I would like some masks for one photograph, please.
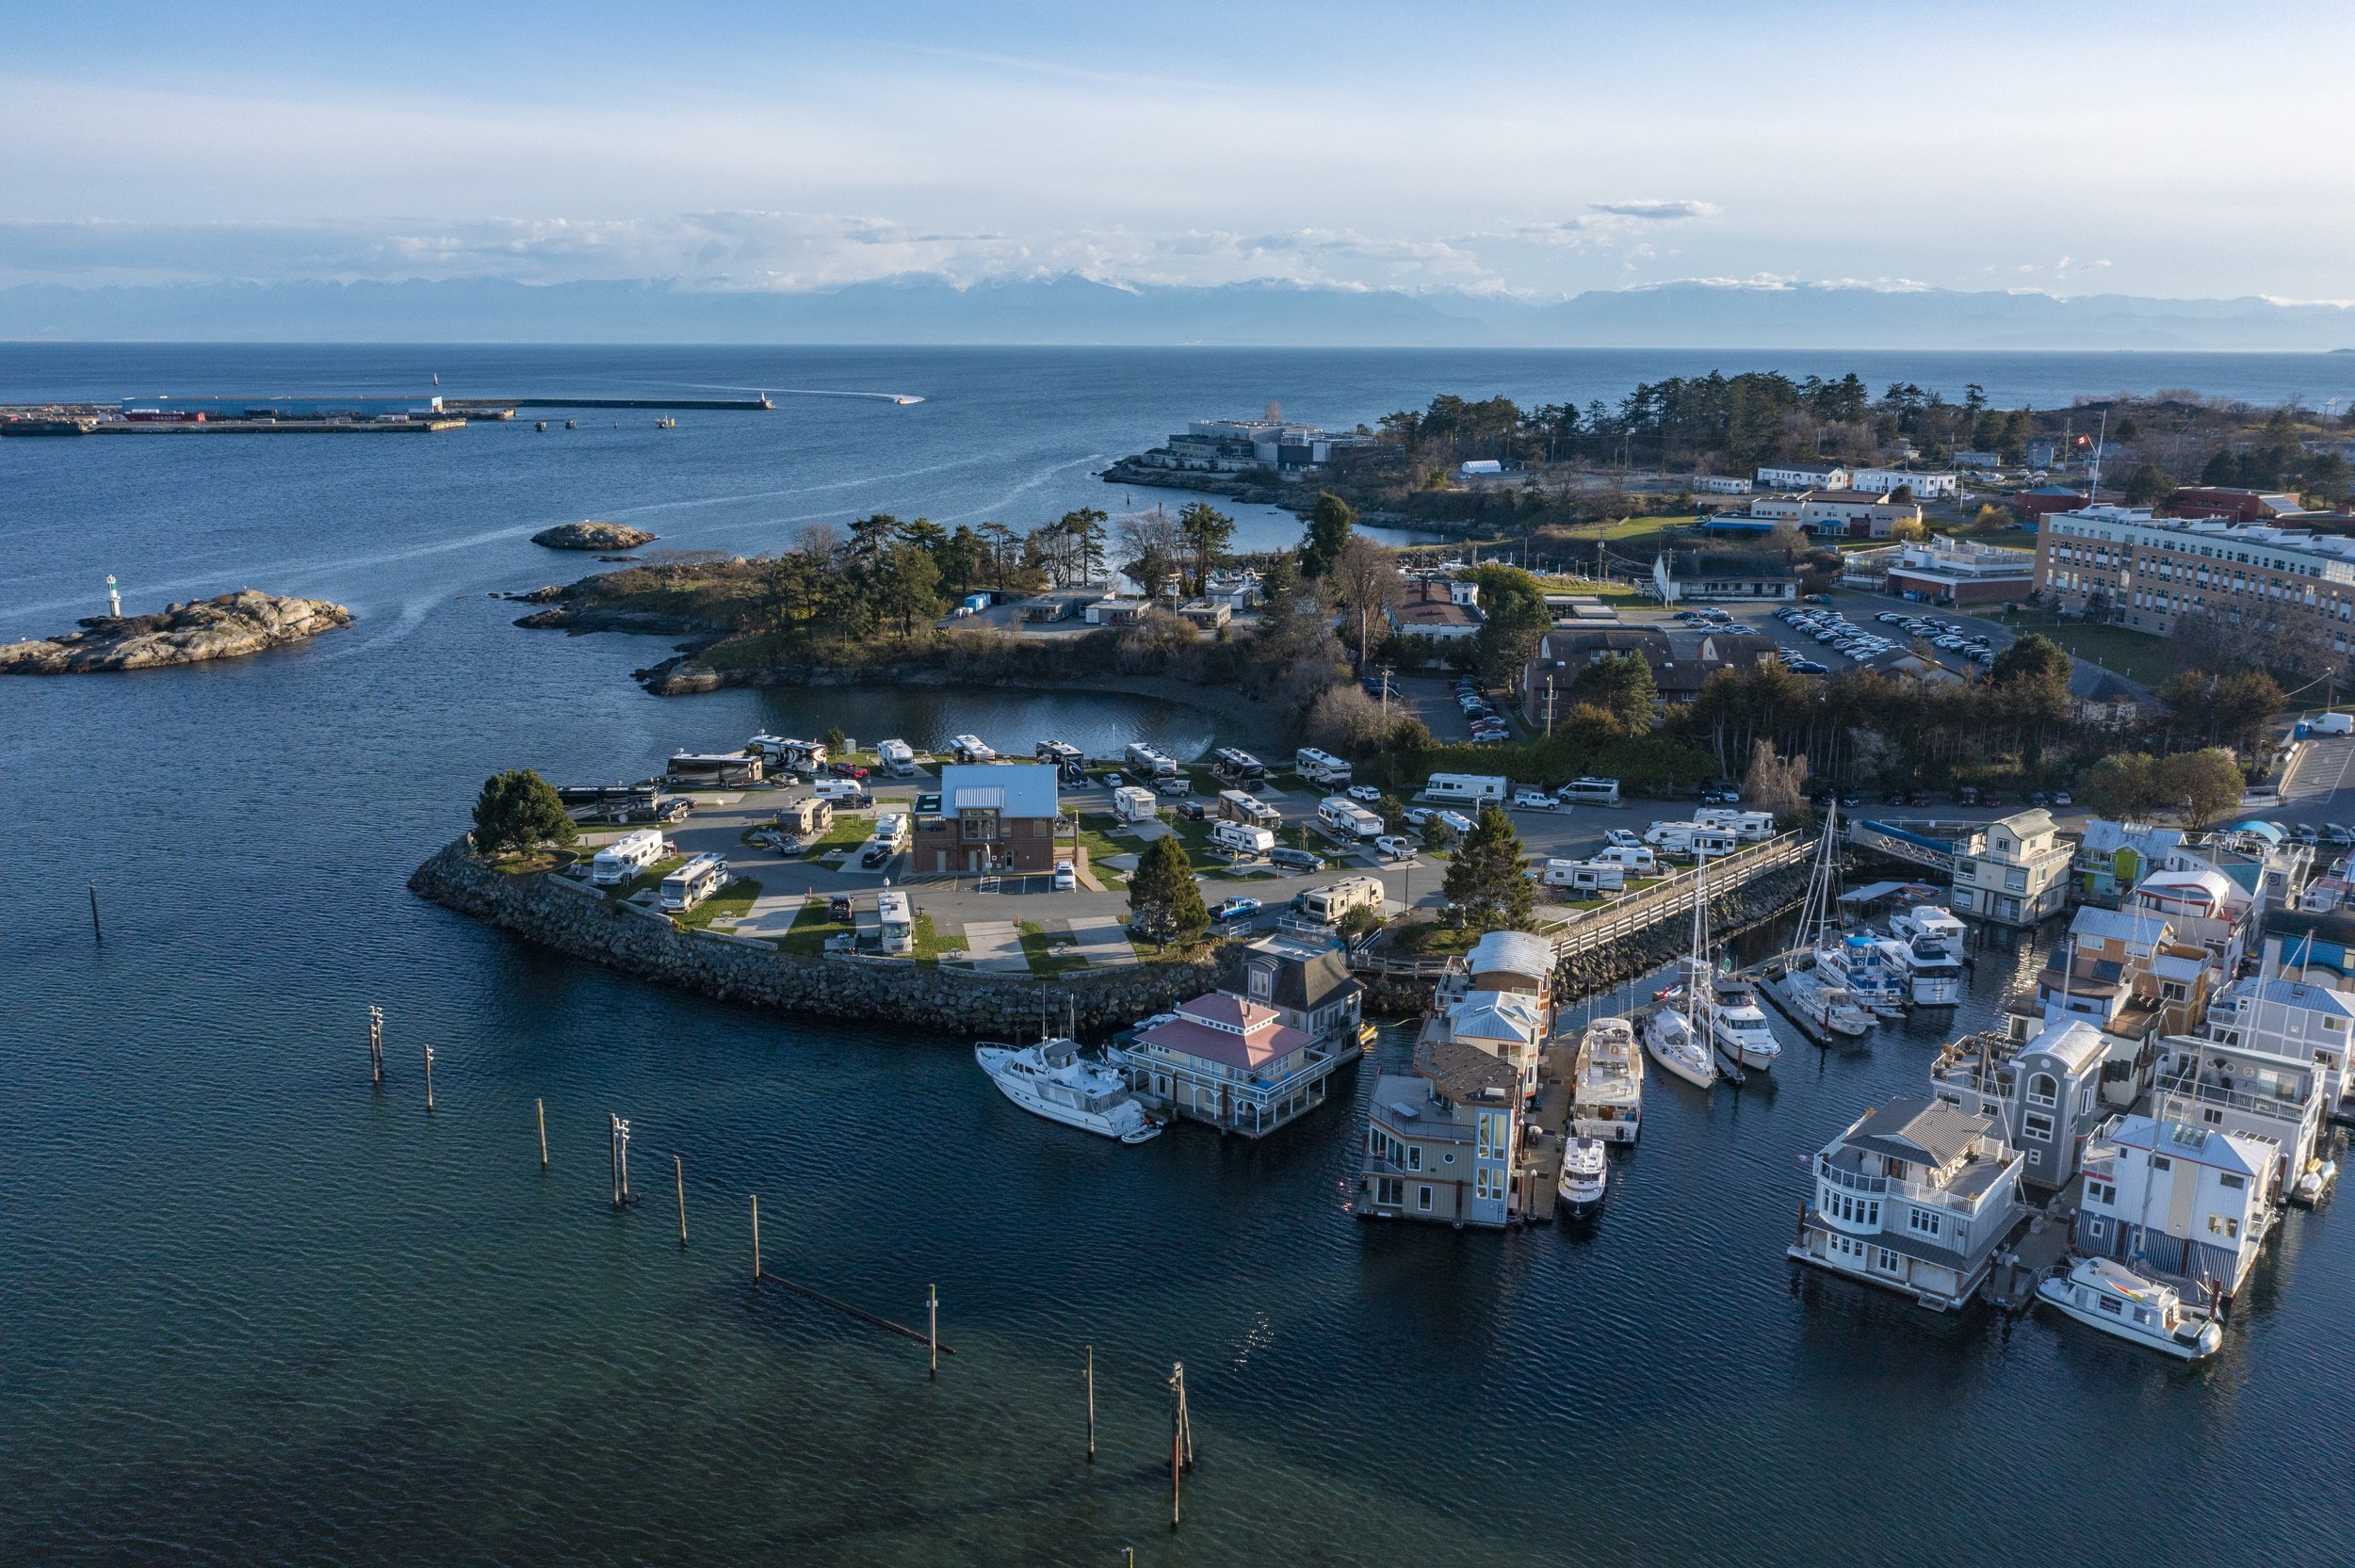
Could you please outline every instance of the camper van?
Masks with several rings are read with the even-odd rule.
[[[912,953],[914,943],[913,913],[909,897],[904,891],[890,890],[877,894],[877,910],[881,949],[886,956]]]
[[[1705,807],[1696,810],[1693,818],[1696,822],[1728,830],[1740,841],[1747,843],[1762,842],[1774,835],[1774,818],[1772,813],[1724,807]]]
[[[1222,819],[1269,828],[1279,827],[1283,818],[1278,811],[1241,789],[1225,789],[1218,795],[1218,813]]]
[[[596,886],[610,886],[627,882],[663,857],[665,846],[662,834],[654,829],[641,829],[625,834],[596,852],[592,861],[592,881]]]
[[[1255,785],[1264,781],[1266,774],[1265,766],[1252,754],[1234,748],[1219,748],[1213,754],[1213,773],[1222,781],[1242,786]]]
[[[1129,785],[1114,789],[1113,797],[1114,813],[1119,821],[1130,823],[1153,820],[1158,815],[1158,798],[1150,789]]]
[[[738,787],[761,782],[765,773],[760,756],[739,753],[709,754],[682,752],[672,755],[666,769],[667,781],[679,787]]]
[[[984,764],[996,761],[999,754],[977,736],[969,734],[961,734],[951,738],[951,752],[959,763],[971,764]]]
[[[1586,861],[1550,859],[1545,862],[1541,881],[1546,888],[1580,894],[1590,894],[1624,891],[1626,868],[1617,864],[1605,861]]]
[[[1210,836],[1213,845],[1241,856],[1253,857],[1265,855],[1275,847],[1275,833],[1269,829],[1231,820],[1222,820],[1212,825]]]
[[[1591,804],[1616,806],[1621,802],[1619,782],[1614,778],[1580,777],[1572,780],[1556,792],[1556,800],[1564,805]]]
[[[1384,906],[1385,894],[1382,882],[1377,878],[1358,876],[1344,878],[1325,885],[1304,890],[1294,900],[1295,906],[1309,919],[1329,926],[1337,926],[1357,909],[1370,908],[1379,914]]]
[[[1383,833],[1385,825],[1379,816],[1345,797],[1333,796],[1321,802],[1317,814],[1319,822],[1346,842],[1368,842]]]
[[[1430,800],[1455,803],[1502,803],[1506,796],[1507,780],[1502,776],[1434,773],[1427,781],[1422,798]]]
[[[1676,857],[1720,857],[1734,852],[1738,842],[1732,830],[1695,821],[1656,822],[1644,836],[1644,842],[1661,855]]]
[[[1178,770],[1176,761],[1150,745],[1142,741],[1129,743],[1125,750],[1129,764],[1149,779],[1174,776]]]
[[[878,743],[876,753],[879,767],[894,777],[909,777],[916,773],[913,748],[902,739],[887,739]]]
[[[694,857],[663,878],[658,896],[658,907],[667,913],[679,913],[690,911],[721,889],[728,879],[728,862],[715,853],[705,853]]]
[[[1658,860],[1652,849],[1641,845],[1626,846],[1613,845],[1599,849],[1591,858],[1589,864],[1616,865],[1624,871],[1643,875],[1654,873],[1658,868]]]
[[[858,862],[861,866],[871,869],[880,866],[908,848],[910,837],[907,816],[900,813],[885,813],[878,816],[869,839],[862,849]]]
[[[1353,770],[1349,763],[1317,749],[1305,747],[1296,752],[1295,772],[1303,779],[1314,784],[1330,788],[1344,787],[1352,782]]]

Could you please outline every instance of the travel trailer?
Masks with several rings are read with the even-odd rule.
[[[1320,822],[1344,840],[1355,842],[1369,841],[1383,834],[1384,825],[1379,816],[1358,803],[1341,796],[1333,796],[1320,803],[1317,815]]]
[[[1303,748],[1296,752],[1294,771],[1303,779],[1312,784],[1329,788],[1345,786],[1352,782],[1353,768],[1349,763],[1315,748]]]

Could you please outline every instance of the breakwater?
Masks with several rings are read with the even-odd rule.
[[[1570,954],[1563,960],[1556,974],[1560,994],[1566,1002],[1624,984],[1674,961],[1690,950],[1690,931],[1681,924],[1665,923],[1628,939]],[[1715,940],[1730,940],[1789,912],[1802,900],[1809,879],[1809,866],[1800,864],[1773,872],[1710,900],[1710,929]]]
[[[418,866],[407,884],[420,897],[544,946],[625,973],[717,999],[868,1023],[886,1021],[972,1037],[1028,1038],[1046,1020],[1059,1029],[1069,1017],[1082,1037],[1109,1032],[1239,978],[1236,944],[1225,944],[1209,962],[1173,962],[1070,973],[1047,981],[856,956],[809,957],[783,952],[769,942],[676,927],[665,916],[626,907],[546,872],[503,873],[482,863],[462,837]]]

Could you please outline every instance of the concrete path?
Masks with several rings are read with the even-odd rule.
[[[2344,789],[2355,791],[2355,737],[2312,737],[2303,744],[2294,765],[2281,786],[2280,799],[2285,806],[2305,806],[2322,809],[2334,807],[2336,795]]]
[[[1080,917],[1053,923],[1068,929],[1077,941],[1077,946],[1069,950],[1095,967],[1113,967],[1136,964],[1139,961],[1121,923],[1114,919]]]
[[[763,894],[755,897],[748,913],[730,929],[734,934],[754,938],[775,938],[787,935],[808,897],[800,893]]]
[[[962,929],[967,945],[966,959],[975,969],[985,972],[1029,974],[1029,963],[1021,945],[1017,924],[1011,921],[967,920]]]

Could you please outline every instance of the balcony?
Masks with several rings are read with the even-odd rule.
[[[2199,1104],[2235,1109],[2292,1123],[2302,1123],[2317,1099],[2311,1087],[2302,1094],[2284,1091],[2287,1086],[2278,1086],[2272,1093],[2252,1093],[2195,1075],[2170,1075],[2163,1071],[2154,1081],[2160,1094],[2181,1095]]]

